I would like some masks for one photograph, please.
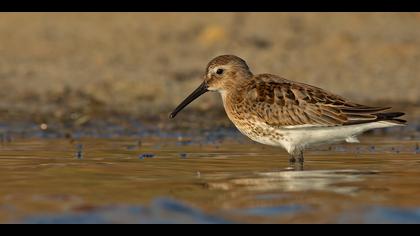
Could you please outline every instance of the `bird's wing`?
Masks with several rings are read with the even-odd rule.
[[[266,124],[273,126],[297,126],[301,125],[324,126],[329,126],[346,125],[370,122],[378,120],[381,111],[389,109],[389,107],[371,107],[353,103],[339,96],[333,94],[324,90],[313,86],[284,79],[270,75],[262,75],[263,79],[256,78],[247,91],[245,98],[249,103],[252,108],[252,114],[258,118],[264,120]]]

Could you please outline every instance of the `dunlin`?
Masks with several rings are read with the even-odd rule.
[[[345,141],[350,143],[359,142],[356,136],[368,130],[403,125],[407,121],[397,118],[405,114],[401,112],[383,112],[391,107],[371,107],[352,102],[344,98],[314,86],[285,79],[279,76],[270,74],[253,74],[244,60],[234,55],[223,55],[215,58],[208,63],[204,78],[204,82],[193,92],[170,114],[170,118],[174,118],[183,108],[201,95],[208,91],[216,91],[221,94],[225,110],[228,116],[240,132],[257,142],[268,145],[283,147],[290,155],[290,162],[304,163],[303,152],[306,148],[316,145]]]

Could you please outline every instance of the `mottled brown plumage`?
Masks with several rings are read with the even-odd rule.
[[[293,159],[296,157],[303,162],[303,150],[310,145],[341,141],[356,142],[356,136],[366,130],[400,125],[407,122],[397,118],[405,114],[400,112],[383,112],[391,107],[372,107],[352,102],[342,97],[314,86],[285,79],[276,75],[268,74],[254,75],[244,60],[234,55],[222,55],[209,62],[206,69],[203,83],[171,113],[172,119],[182,109],[196,98],[207,91],[217,91],[221,93],[225,109],[229,118],[241,132],[257,142],[283,147],[292,155]]]
[[[349,125],[359,123],[369,122],[393,118],[385,114],[393,114],[394,116],[403,115],[400,113],[379,113],[390,108],[391,107],[371,107],[351,102],[341,97],[328,92],[320,88],[305,84],[292,81],[270,74],[263,74],[254,76],[240,86],[235,92],[228,94],[226,102],[229,106],[232,112],[240,113],[247,112],[258,118],[263,120],[267,125],[278,126],[313,125],[322,126]],[[245,105],[240,106],[241,102]]]

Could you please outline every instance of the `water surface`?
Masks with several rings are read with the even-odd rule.
[[[199,142],[184,138],[119,138],[54,139],[36,138],[16,139],[0,144],[0,222],[55,223],[294,223],[353,223],[357,222],[400,223],[420,223],[420,158],[418,145],[415,141],[373,137],[362,137],[362,144],[351,145],[343,144],[325,147],[307,152],[304,169],[297,171],[289,167],[287,155],[282,150],[232,138],[221,141]]]

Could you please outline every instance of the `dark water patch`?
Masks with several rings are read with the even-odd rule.
[[[36,224],[113,224],[117,223],[152,224],[220,224],[235,223],[220,217],[208,214],[179,202],[175,200],[163,198],[163,199],[154,200],[150,206],[110,206],[83,212],[74,212],[61,214],[32,216],[24,219],[17,223]]]
[[[292,204],[292,205],[273,206],[265,207],[257,207],[245,209],[238,210],[234,211],[234,214],[252,216],[269,217],[287,215],[294,214],[303,213],[303,211],[307,211],[311,209],[310,208],[306,206]]]
[[[372,207],[367,207],[363,210],[358,210],[356,211],[343,213],[338,219],[338,223],[355,223],[378,224],[420,224],[420,208],[414,208],[410,209],[404,208],[386,207],[382,206],[374,206]]]

